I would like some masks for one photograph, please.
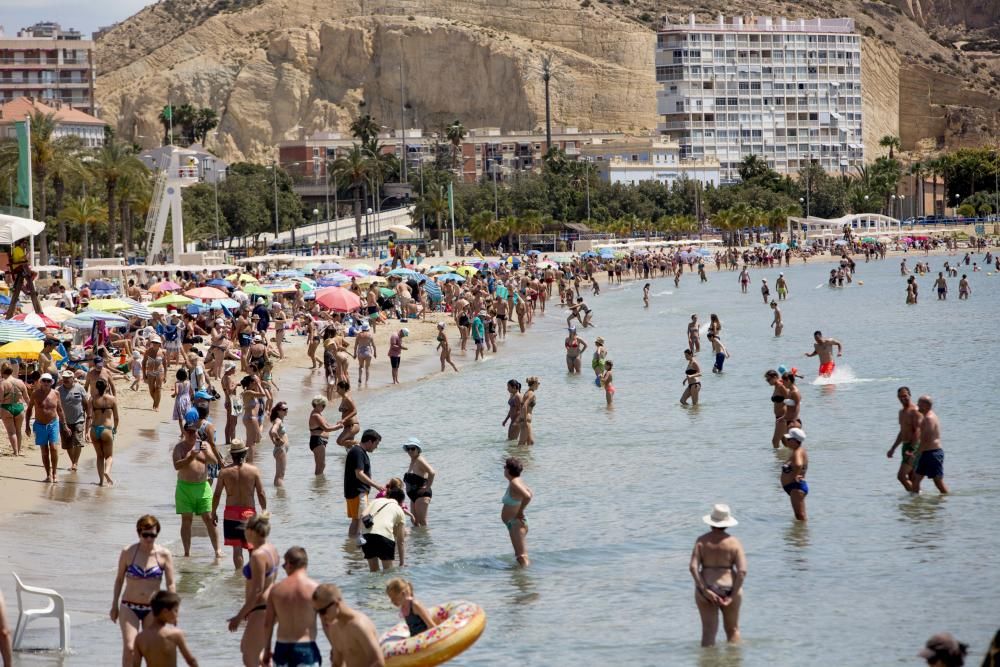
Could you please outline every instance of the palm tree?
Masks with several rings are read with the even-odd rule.
[[[55,149],[50,170],[52,184],[55,196],[53,205],[53,209],[58,212],[62,210],[67,181],[79,181],[87,178],[88,173],[82,160],[85,150],[81,138],[71,135],[59,138],[55,142]],[[61,264],[62,258],[66,252],[65,246],[67,239],[65,222],[57,216],[58,256]]]
[[[349,128],[352,135],[360,141],[363,146],[367,146],[372,139],[378,136],[379,130],[379,126],[370,114],[365,114],[357,118],[351,123]]]
[[[754,154],[749,154],[741,160],[740,165],[738,169],[741,179],[745,182],[768,173],[769,169],[765,160]]]
[[[748,228],[752,228],[757,226],[761,217],[761,213],[759,209],[751,206],[745,202],[741,202],[729,210],[732,217],[732,221],[737,231],[738,238],[742,236],[742,230]]]
[[[70,199],[65,206],[59,213],[59,222],[68,223],[73,228],[79,228],[81,232],[83,255],[84,259],[89,256],[89,227],[105,222],[108,218],[108,210],[98,197],[90,195]]]
[[[443,256],[444,251],[442,221],[442,217],[447,213],[449,209],[447,196],[443,193],[443,187],[439,186],[437,189],[432,188],[425,192],[417,201],[412,214],[414,221],[424,215],[431,216],[435,219],[437,231],[437,237],[439,241],[439,256]]]
[[[736,229],[734,217],[729,209],[723,209],[714,213],[711,219],[711,225],[720,230],[724,235],[729,237],[727,245],[733,245],[731,233]]]
[[[914,196],[918,198],[919,204],[919,208],[915,207],[913,212],[914,216],[924,216],[924,180],[927,173],[927,166],[919,160],[911,164],[908,171],[909,175],[913,176],[916,182],[913,190]]]
[[[502,236],[504,231],[500,222],[495,220],[492,212],[487,210],[482,210],[472,216],[469,220],[469,228],[471,236],[474,241],[478,241],[482,243],[484,253],[487,249],[487,246],[494,243]]]
[[[114,256],[118,233],[115,217],[116,208],[118,204],[117,193],[119,182],[123,179],[134,176],[147,174],[148,170],[133,152],[131,145],[116,141],[109,141],[96,154],[94,161],[90,164],[95,174],[104,185],[108,215],[108,240],[110,254]]]
[[[899,138],[893,135],[885,135],[879,140],[879,144],[881,147],[888,148],[889,152],[888,157],[890,160],[894,159],[894,150],[900,150],[901,146],[901,143]]]
[[[370,159],[364,150],[359,145],[354,144],[348,153],[334,160],[331,166],[338,184],[346,184],[353,194],[353,209],[355,218],[356,240],[360,248],[362,215],[361,194],[365,189],[365,185],[372,172],[373,167]]]
[[[123,254],[126,259],[134,245],[133,241],[134,223],[135,219],[144,219],[149,207],[152,194],[151,179],[147,173],[127,173],[118,182],[118,205],[122,228]]]
[[[460,121],[456,119],[453,123],[446,128],[446,136],[452,145],[452,169],[457,171],[457,152],[462,142],[467,135],[467,130]]]
[[[35,110],[31,115],[30,123],[31,127],[30,148],[33,187],[32,191],[39,204],[35,212],[35,218],[46,222],[47,213],[47,185],[53,163],[56,159],[56,153],[60,150],[54,135],[56,124],[54,114],[44,114]],[[16,169],[19,158],[17,141],[9,141],[0,146],[0,162],[5,168]],[[48,264],[48,254],[47,231],[39,233],[39,246],[41,264]]]

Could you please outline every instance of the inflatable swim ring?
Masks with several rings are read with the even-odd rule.
[[[433,607],[427,611],[438,621],[438,625],[411,638],[405,622],[399,623],[381,636],[379,641],[385,659],[386,667],[432,667],[447,661],[463,652],[475,642],[485,629],[486,615],[482,608],[473,603],[465,601],[452,601]]]

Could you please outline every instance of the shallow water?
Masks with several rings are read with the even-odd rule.
[[[830,264],[784,268],[792,292],[782,305],[786,335],[776,340],[769,330],[771,315],[756,292],[740,295],[736,272],[709,273],[709,284],[686,272],[677,290],[670,279],[654,279],[650,309],[642,309],[641,282],[612,288],[589,300],[597,326],[583,337],[605,336],[615,367],[616,403],[609,411],[588,367],[579,378],[565,374],[560,311],[552,308],[527,337],[512,335],[498,357],[398,388],[358,391],[363,426],[379,429],[385,440],[372,457],[376,478],[403,474],[408,459],[398,445],[408,436],[420,436],[438,473],[428,529],[412,531],[406,573],[424,603],[464,598],[481,603],[489,617],[486,633],[455,665],[599,665],[618,660],[629,665],[918,664],[915,654],[929,635],[947,629],[969,644],[976,664],[996,629],[1000,580],[993,566],[1000,543],[991,529],[1000,495],[1000,459],[975,451],[994,446],[992,379],[1000,309],[995,277],[972,273],[973,299],[959,303],[955,279],[947,303],[931,299],[932,276],[921,277],[922,303],[907,307],[896,261],[858,265],[864,286],[820,290]],[[111,665],[119,659],[119,632],[108,619],[117,550],[134,538],[133,521],[144,511],[160,516],[166,545],[179,553],[169,453],[177,426],[163,423],[116,460],[121,487],[111,490],[61,484],[39,511],[0,523],[0,556],[28,582],[55,588],[66,596],[73,618],[73,655],[21,654],[18,665]],[[285,368],[278,379],[291,406],[292,449],[286,490],[267,489],[274,515],[273,541],[282,550],[297,543],[309,549],[311,576],[341,585],[351,603],[368,612],[382,630],[398,621],[383,591],[383,577],[368,574],[358,550],[348,542],[341,487],[343,452],[331,452],[327,479],[314,480],[306,439],[307,399],[321,387],[321,375]],[[687,565],[693,540],[706,529],[699,519],[717,501],[731,504],[750,561],[741,625],[743,646],[703,650]],[[196,532],[193,559],[180,563],[181,623],[202,665],[237,665],[239,637],[224,626],[242,600],[242,580],[227,565],[212,567],[207,539]],[[927,480],[923,497],[909,497],[894,479],[898,462],[884,457],[896,434],[896,388],[902,384],[936,397],[952,495],[941,499]],[[797,525],[778,482],[779,457],[770,448],[772,417],[763,371],[783,363],[799,366],[810,465],[809,526]],[[698,408],[679,407],[686,322],[692,312],[719,314],[731,357],[722,376],[712,375],[710,349],[702,347],[703,390]],[[509,541],[499,518],[503,459],[514,453],[526,461],[525,479],[536,495],[528,513],[531,569],[514,568]],[[522,450],[504,441],[505,381],[540,375],[534,449]],[[816,359],[803,359],[817,328],[845,343],[835,384],[815,383]],[[56,634],[43,626],[29,632],[26,645],[52,645]],[[15,599],[10,577],[0,577],[9,610]],[[773,286],[778,270],[751,272],[755,285],[765,276]],[[271,479],[274,460],[263,457],[264,478]]]

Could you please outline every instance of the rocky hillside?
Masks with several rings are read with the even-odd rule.
[[[551,83],[554,124],[642,132],[656,127],[654,49],[658,3],[648,0],[162,0],[118,25],[98,42],[98,93],[103,115],[124,136],[152,144],[162,132],[156,118],[167,99],[216,108],[222,117],[218,135],[207,142],[230,158],[270,159],[276,142],[321,130],[343,129],[362,107],[386,125],[399,126],[401,63],[405,72],[405,99],[414,109],[406,124],[435,129],[457,117],[468,127],[495,126],[513,130],[540,127],[545,117],[540,59],[551,56],[554,75]],[[846,0],[837,4],[837,15],[853,16],[864,36],[866,143],[870,148],[884,133],[899,133],[907,149],[990,141],[1000,126],[1000,50],[997,0]],[[829,3],[821,0],[686,0],[670,7],[671,19],[681,20],[691,11],[707,22],[720,12],[799,17],[829,16]]]

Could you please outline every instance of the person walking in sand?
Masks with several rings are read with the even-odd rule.
[[[695,601],[701,618],[702,628],[701,646],[714,646],[721,613],[727,640],[731,643],[740,643],[739,616],[742,599],[742,587],[747,574],[747,561],[742,544],[738,539],[726,533],[727,529],[738,525],[738,521],[732,516],[729,506],[724,504],[715,504],[710,514],[703,516],[702,521],[712,528],[697,538],[690,559],[689,570],[695,583]]]
[[[99,485],[113,486],[115,482],[112,476],[114,440],[120,421],[117,398],[108,391],[106,381],[102,379],[95,382],[96,395],[92,398],[86,408],[88,413],[85,422],[89,427],[90,435],[96,454],[96,469],[99,476]],[[71,381],[67,376],[60,391],[66,387]],[[67,418],[71,417],[67,411]]]
[[[25,434],[30,435],[34,433],[36,446],[39,448],[46,475],[45,483],[57,483],[58,449],[61,423],[66,423],[58,393],[53,389],[54,381],[52,374],[43,373],[30,395],[25,420]],[[33,412],[35,420],[32,425]]]
[[[402,351],[409,349],[403,345],[403,339],[409,336],[409,331],[406,327],[398,329],[399,331],[389,336],[389,345],[388,354],[390,362],[392,379],[392,384],[399,384],[398,374],[401,360]]]
[[[820,364],[818,374],[822,377],[830,377],[833,373],[835,369],[835,364],[833,354],[833,347],[836,346],[837,350],[837,357],[842,356],[842,346],[841,342],[833,338],[825,338],[820,330],[814,331],[814,350],[809,353],[805,353],[805,357],[819,356]]]
[[[451,358],[451,351],[447,336],[445,333],[445,322],[440,322],[437,324],[438,330],[437,340],[438,344],[437,348],[440,352],[441,373],[445,371],[445,363],[449,364],[456,373],[458,369],[453,362]]]
[[[142,375],[146,381],[153,404],[153,410],[157,412],[160,403],[162,388],[167,368],[167,358],[162,348],[162,341],[160,337],[154,334],[149,339],[142,361]]]
[[[245,461],[248,451],[247,445],[239,440],[229,443],[229,453],[233,463],[220,471],[212,500],[211,518],[215,526],[219,524],[217,510],[224,490],[226,495],[222,525],[223,529],[224,545],[232,547],[234,568],[238,570],[243,567],[243,549],[252,552],[253,547],[246,538],[246,527],[248,520],[257,514],[255,499],[259,502],[261,511],[265,511],[268,506],[259,468]]]

